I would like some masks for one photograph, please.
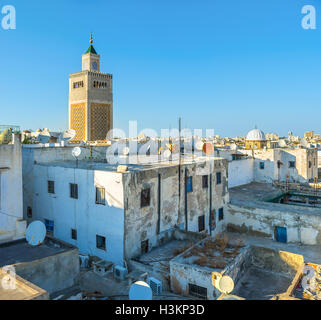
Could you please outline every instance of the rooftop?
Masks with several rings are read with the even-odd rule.
[[[79,160],[77,164],[76,159],[74,161],[54,161],[46,163],[38,163],[38,165],[48,166],[69,168],[89,170],[111,171],[115,172],[120,164],[113,164],[101,161]],[[137,171],[148,170],[158,168],[170,167],[174,167],[179,165],[178,159],[170,161],[156,161],[152,162],[148,157],[141,156],[138,160],[140,161],[136,163],[122,164],[128,167],[128,171],[133,172]],[[208,161],[214,161],[223,160],[223,158],[215,157],[197,157],[193,158],[189,156],[186,156],[181,158],[181,165],[187,164],[200,163],[204,163]],[[124,158],[124,162],[126,162],[126,158]]]
[[[231,205],[234,205],[251,209],[263,209],[273,211],[277,211],[286,213],[290,212],[295,213],[302,215],[302,214],[321,215],[320,208],[306,207],[294,205],[268,202],[283,194],[281,190],[271,185],[272,184],[262,183],[252,182],[252,183],[232,188],[229,189],[230,201]]]
[[[27,281],[16,275],[15,289],[6,289],[0,286],[0,300],[34,300],[32,299],[39,300],[48,300],[49,298],[48,293],[44,290]],[[7,275],[4,271],[0,269],[0,283],[3,283],[4,279]]]
[[[25,239],[14,241],[8,243],[0,244],[0,267],[11,265],[19,263],[29,262],[41,259],[58,254],[64,252],[68,251],[74,248],[74,247],[56,239],[47,237],[44,242],[44,243],[39,246],[32,246],[27,243]]]

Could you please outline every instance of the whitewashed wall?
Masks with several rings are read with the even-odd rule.
[[[0,181],[0,241],[8,241],[24,237],[26,225],[25,221],[23,221],[23,211],[22,206],[23,202],[22,185],[22,163],[21,148],[20,135],[14,135],[14,145],[0,145],[0,169]],[[3,169],[7,167],[8,169]]]
[[[228,165],[228,187],[230,188],[246,184],[253,182],[254,178],[254,173],[253,168],[254,160],[250,158],[249,159],[245,159],[230,161]]]
[[[31,206],[33,211],[32,219],[28,219],[29,221],[46,219],[54,221],[54,237],[72,244],[78,247],[80,253],[94,255],[106,260],[112,261],[118,264],[123,262],[123,236],[124,214],[122,174],[113,172],[88,170],[40,165],[35,165],[33,171],[33,178],[25,182],[25,189],[30,189],[28,196],[25,200],[26,205]],[[106,193],[106,205],[99,205],[95,203],[96,190],[95,186],[105,187]],[[69,182],[78,184],[78,199],[70,198]],[[106,250],[96,248],[96,235],[104,236],[106,239]],[[48,194],[47,180],[55,181],[55,194]],[[71,239],[71,229],[77,229],[77,240]]]

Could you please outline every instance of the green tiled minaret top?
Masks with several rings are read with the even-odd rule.
[[[97,53],[92,44],[93,42],[93,38],[91,33],[90,40],[90,47],[88,49],[85,54],[90,53],[97,54]]]

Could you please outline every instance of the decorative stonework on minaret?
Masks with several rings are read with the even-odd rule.
[[[76,130],[76,136],[73,141],[90,141],[105,140],[108,132],[113,128],[113,103],[112,74],[100,73],[100,57],[93,46],[93,37],[91,33],[90,40],[90,46],[86,52],[82,57],[82,71],[80,72],[71,74],[69,78],[69,128]]]

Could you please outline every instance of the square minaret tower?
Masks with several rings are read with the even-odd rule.
[[[69,76],[69,129],[75,129],[76,135],[73,141],[89,141],[106,140],[107,134],[113,127],[113,101],[112,74],[100,73],[100,57],[92,45],[93,41],[91,36],[90,41],[90,45],[87,51],[82,57],[82,72],[74,73]]]

